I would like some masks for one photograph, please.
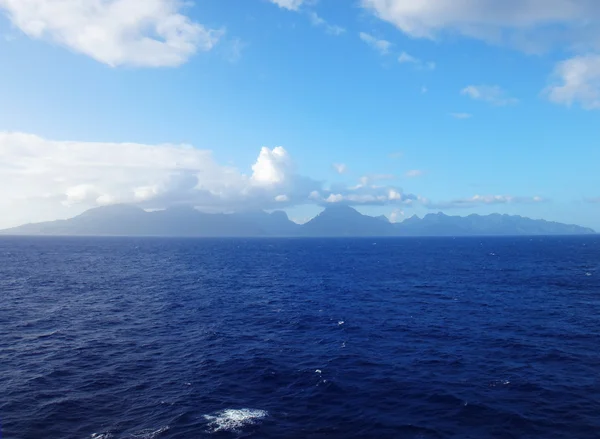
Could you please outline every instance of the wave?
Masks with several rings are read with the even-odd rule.
[[[204,415],[204,417],[209,423],[208,425],[212,433],[227,431],[233,432],[238,431],[247,426],[257,424],[259,420],[266,418],[268,416],[268,412],[263,410],[243,408],[244,409],[226,409],[211,415]]]

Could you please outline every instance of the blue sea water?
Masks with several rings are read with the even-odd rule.
[[[0,417],[3,438],[35,439],[182,438],[596,438],[600,437],[600,238],[587,236],[546,238],[260,239],[6,238],[0,239]]]

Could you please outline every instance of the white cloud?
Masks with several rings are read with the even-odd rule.
[[[556,103],[570,106],[574,103],[578,103],[585,109],[600,109],[600,55],[586,55],[572,58],[559,63],[556,67],[554,73],[555,83],[546,89],[546,94],[549,100]]]
[[[418,63],[421,61],[420,60],[410,55],[405,52],[402,52],[398,58],[398,62],[402,64],[403,63]]]
[[[402,52],[397,59],[400,64],[411,64],[420,69],[429,70],[433,70],[436,68],[436,64],[433,62],[425,62],[420,59],[413,56],[405,52]]]
[[[308,15],[312,24],[317,27],[323,27],[327,33],[333,35],[338,36],[345,33],[346,29],[340,26],[336,25],[332,25],[330,24],[316,13],[311,11]]]
[[[424,173],[424,171],[422,170],[418,170],[414,169],[416,170],[410,170],[405,173],[405,176],[409,178],[414,178],[422,176]]]
[[[498,106],[504,106],[518,103],[518,99],[508,96],[506,92],[499,86],[477,85],[469,85],[461,90],[461,94],[470,97],[471,99],[483,101]]]
[[[389,202],[403,201],[403,194],[392,189],[388,194],[360,194],[356,193],[342,194],[330,194],[325,200],[325,202],[330,204],[335,203],[342,203],[360,205],[383,205],[391,203]]]
[[[224,31],[209,29],[182,14],[182,2],[175,0],[0,0],[0,8],[5,10],[13,25],[32,38],[50,41],[91,57],[99,62],[114,66],[126,65],[146,67],[177,66],[185,62],[199,50],[209,51],[217,42]]]
[[[526,51],[541,51],[553,45],[560,47],[571,44],[598,45],[592,36],[599,36],[600,3],[596,0],[421,0],[361,0],[361,5],[381,19],[391,23],[410,37],[436,39],[446,33],[452,33],[495,43],[503,43],[512,45]]]
[[[337,172],[339,174],[343,174],[347,172],[348,170],[347,165],[346,165],[342,163],[334,163],[332,166],[336,173]]]
[[[394,178],[392,175],[381,175],[377,175],[361,177],[360,184],[352,187],[342,186],[334,186],[322,194],[319,193],[311,194],[311,199],[320,204],[340,203],[354,205],[399,205],[410,204],[414,201],[422,199],[415,195],[406,193],[400,188],[395,186],[374,184],[374,182]]]
[[[324,200],[328,203],[338,203],[345,200],[343,199],[345,199],[343,195],[339,194],[331,194]]]
[[[268,0],[282,8],[295,11],[299,10],[300,6],[304,3],[305,0]]]
[[[344,202],[348,204],[400,204],[418,198],[392,186],[366,185],[352,188],[345,185],[325,188],[324,183],[296,173],[292,158],[283,147],[261,148],[250,175],[246,175],[235,168],[221,165],[214,160],[210,151],[200,150],[188,145],[54,141],[30,134],[0,132],[0,210],[3,214],[0,218],[0,228],[27,222],[49,220],[73,216],[91,207],[119,203],[132,203],[147,209],[159,209],[178,204],[192,205],[202,210],[215,212],[249,209],[267,209],[304,204],[325,204],[329,202]]]
[[[388,54],[391,47],[392,43],[388,41],[383,39],[379,39],[370,34],[364,32],[360,32],[359,36],[360,36],[361,40],[365,42],[377,51],[382,55]]]
[[[457,199],[451,201],[438,203],[426,203],[426,207],[434,209],[470,208],[484,205],[507,204],[533,204],[547,201],[540,196],[524,197],[505,195],[476,195],[472,197]]]
[[[468,113],[463,113],[457,112],[459,113],[450,113],[450,117],[451,116],[456,119],[470,119],[472,116],[472,114]]]
[[[405,217],[405,213],[403,210],[396,209],[391,212],[388,218],[391,223],[397,223],[402,221]]]
[[[258,185],[282,184],[291,173],[292,167],[291,159],[286,150],[282,147],[277,147],[272,150],[266,147],[262,147],[258,158],[256,162],[252,167],[253,173],[251,180]]]
[[[363,176],[359,179],[359,183],[356,188],[369,186],[378,181],[389,180],[395,180],[396,176],[389,174],[373,174],[369,175]]]

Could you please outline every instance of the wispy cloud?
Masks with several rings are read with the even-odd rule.
[[[114,0],[110,2],[103,2],[72,0],[53,1],[43,0],[0,0],[0,9],[4,9],[12,24],[31,38],[50,41],[92,58],[113,67],[125,65],[144,67],[154,67],[177,66],[183,64],[199,50],[206,51],[211,50],[217,43],[223,34],[223,30],[207,28],[182,13],[182,2],[171,0],[154,0],[150,3],[124,0]]]
[[[469,119],[472,117],[472,114],[468,113],[462,113],[458,112],[456,113],[450,113],[450,117],[451,116],[456,119],[462,119],[460,120]]]
[[[483,205],[512,204],[534,204],[547,201],[543,198],[538,196],[529,197],[525,197],[505,195],[475,195],[475,196],[468,198],[455,199],[450,201],[437,203],[431,202],[425,204],[427,208],[436,209],[472,208]]]
[[[405,177],[410,178],[416,178],[424,175],[425,172],[422,170],[414,169],[416,170],[410,170],[405,173]]]
[[[268,0],[282,8],[290,10],[295,11],[299,10],[302,5],[305,1],[306,0]]]
[[[237,63],[241,59],[243,51],[249,45],[238,38],[235,38],[225,45],[225,57],[229,62],[233,63]]]
[[[355,187],[366,187],[373,184],[378,181],[392,180],[396,179],[396,176],[391,174],[373,174],[369,175],[362,176],[359,180],[359,184]]]
[[[368,33],[360,32],[359,35],[361,40],[365,42],[370,46],[377,51],[382,55],[385,55],[389,53],[391,46],[392,48],[392,43],[388,41],[383,39],[379,39]]]
[[[416,68],[426,70],[433,70],[436,68],[436,64],[433,62],[426,62],[405,52],[402,52],[397,59],[400,64],[410,64],[415,66]]]
[[[487,102],[493,105],[500,106],[512,105],[518,103],[518,99],[511,97],[499,86],[477,85],[469,85],[461,90],[461,94],[469,97],[472,99]]]
[[[600,109],[600,55],[585,55],[575,57],[561,62],[556,65],[553,74],[553,84],[546,89],[545,93],[549,100],[555,103],[570,106],[575,103],[579,103],[585,110]]]
[[[323,28],[328,34],[332,35],[337,36],[341,35],[346,32],[346,29],[340,26],[330,24],[316,13],[310,11],[308,15],[311,22],[314,26]]]
[[[348,170],[347,165],[342,163],[334,163],[332,166],[335,172],[339,174],[343,174],[347,172]]]

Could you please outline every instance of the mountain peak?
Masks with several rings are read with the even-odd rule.
[[[357,210],[350,206],[345,204],[330,204],[332,205],[327,205],[320,215],[327,214],[333,214],[338,215],[342,214],[353,215],[361,215]]]

